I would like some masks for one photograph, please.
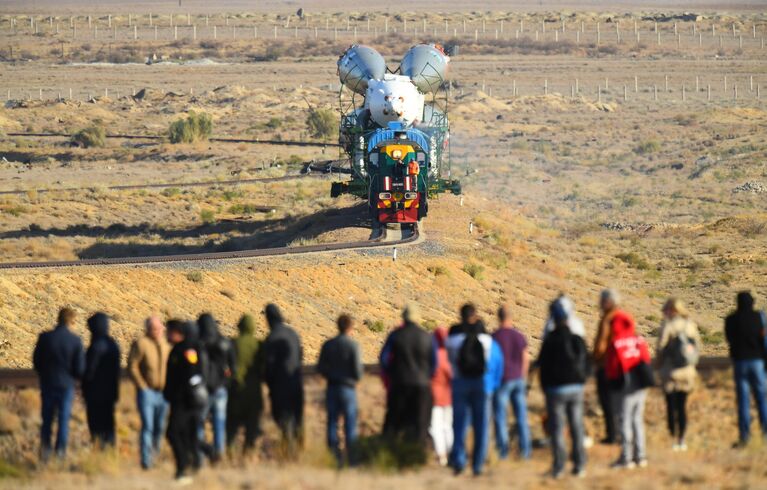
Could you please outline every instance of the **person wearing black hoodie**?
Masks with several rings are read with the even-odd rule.
[[[33,355],[33,366],[39,377],[41,396],[41,443],[40,456],[44,463],[50,458],[53,417],[58,417],[58,429],[55,446],[57,457],[64,458],[67,448],[71,410],[75,388],[75,381],[82,377],[85,367],[82,343],[79,337],[70,331],[76,313],[71,308],[65,307],[59,311],[57,324],[54,329],[40,334]]]
[[[303,352],[299,336],[285,321],[280,309],[275,304],[269,304],[264,311],[270,332],[263,344],[264,368],[264,378],[269,390],[269,395],[273,417],[281,431],[284,445],[288,456],[295,457],[299,446],[302,445],[304,394],[302,374],[302,360]]]
[[[225,450],[226,444],[226,421],[229,385],[232,378],[236,373],[236,361],[234,348],[230,340],[220,334],[217,322],[210,313],[202,313],[197,320],[200,333],[200,341],[207,355],[207,368],[206,379],[209,396],[209,402],[207,409],[203,411],[201,424],[198,433],[205,451],[213,462],[218,461]],[[214,440],[212,447],[205,442],[204,425],[209,415],[212,423]]]
[[[201,465],[201,457],[200,443],[197,432],[201,419],[201,413],[208,403],[207,387],[204,375],[206,371],[204,353],[197,339],[197,331],[195,323],[172,319],[167,322],[167,332],[168,340],[173,346],[168,358],[167,377],[163,395],[170,405],[170,413],[167,434],[176,462],[176,478],[179,483],[191,483],[190,470],[198,470]]]
[[[734,365],[734,375],[736,388],[738,412],[739,440],[734,447],[744,447],[748,443],[750,435],[750,399],[749,392],[753,393],[757,407],[763,436],[767,440],[767,389],[765,377],[765,336],[767,329],[764,313],[754,310],[754,297],[748,292],[744,291],[737,294],[737,310],[728,316],[725,321],[725,331],[730,350],[730,356]]]
[[[115,442],[115,405],[119,397],[120,369],[120,350],[117,344],[109,334],[109,318],[105,313],[99,312],[89,318],[87,322],[88,328],[91,333],[91,343],[86,352],[86,367],[82,382],[83,395],[86,405],[87,423],[93,442],[99,446],[113,446]]]
[[[564,429],[567,420],[572,440],[573,474],[579,477],[585,476],[586,453],[584,447],[583,400],[583,390],[588,368],[588,354],[586,346],[582,338],[572,333],[569,327],[569,314],[555,301],[551,306],[551,315],[555,323],[554,330],[544,338],[538,360],[541,385],[545,394],[549,428],[552,435],[552,443],[553,463],[551,473],[552,478],[560,478],[564,471],[567,453],[565,446]]]

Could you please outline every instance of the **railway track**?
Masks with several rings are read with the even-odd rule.
[[[182,262],[193,262],[293,255],[322,252],[389,247],[413,243],[419,239],[420,234],[417,226],[403,226],[399,236],[389,237],[386,228],[382,228],[375,238],[363,241],[343,242],[293,247],[282,247],[222,252],[212,252],[204,253],[138,257],[126,257],[95,259],[86,259],[70,261],[16,262],[0,263],[0,269],[21,269],[54,268],[89,266],[106,266],[152,264]]]
[[[0,389],[6,389],[36,387],[38,384],[38,379],[36,373],[31,369],[16,369],[0,368]],[[702,357],[697,368],[701,371],[718,371],[730,369],[731,364],[730,359],[725,357]],[[380,366],[377,364],[366,364],[364,367],[364,374],[371,376],[376,376],[380,374]],[[315,365],[304,365],[303,372],[306,377],[313,377],[320,376]],[[126,371],[123,371],[122,376],[125,381],[128,377]]]

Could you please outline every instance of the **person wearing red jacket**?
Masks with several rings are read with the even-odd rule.
[[[612,389],[618,416],[622,448],[620,458],[611,466],[618,469],[628,469],[647,466],[644,424],[644,410],[648,384],[641,369],[649,366],[651,361],[649,350],[645,341],[637,335],[635,321],[629,313],[617,309],[613,314],[610,324],[610,341],[605,354],[605,373]]]
[[[448,462],[448,456],[453,444],[453,421],[451,387],[452,376],[452,370],[445,344],[448,334],[447,328],[439,327],[434,332],[434,339],[437,350],[437,361],[434,375],[431,382],[431,387],[433,399],[433,405],[429,430],[440,465],[446,466]]]

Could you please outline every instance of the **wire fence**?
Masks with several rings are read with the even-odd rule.
[[[540,43],[568,43],[576,45],[635,45],[698,49],[716,52],[720,50],[764,50],[767,28],[764,23],[720,22],[713,20],[674,22],[661,22],[638,19],[597,21],[527,22],[523,19],[487,20],[445,18],[441,20],[387,17],[362,20],[349,18],[344,19],[317,16],[300,19],[293,16],[279,22],[222,14],[217,16],[141,14],[137,15],[67,16],[0,16],[0,35],[7,37],[31,37],[45,43],[52,38],[61,41],[109,40],[114,41],[232,40],[261,39],[319,39],[355,42],[368,41],[383,35],[396,34],[412,37],[413,42],[426,39],[445,42],[518,40],[525,39]]]

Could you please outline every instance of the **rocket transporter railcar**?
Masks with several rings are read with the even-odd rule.
[[[429,198],[440,192],[450,191],[456,194],[461,192],[460,182],[450,179],[449,148],[449,126],[447,114],[447,92],[444,84],[450,59],[439,46],[422,44],[412,47],[405,55],[396,71],[390,73],[382,56],[372,48],[361,45],[352,45],[338,60],[338,74],[342,85],[339,99],[341,104],[340,143],[350,159],[352,180],[334,183],[331,192],[333,198],[347,192],[367,200],[374,223],[415,223],[428,214]],[[363,97],[362,103],[357,102],[359,95]]]

